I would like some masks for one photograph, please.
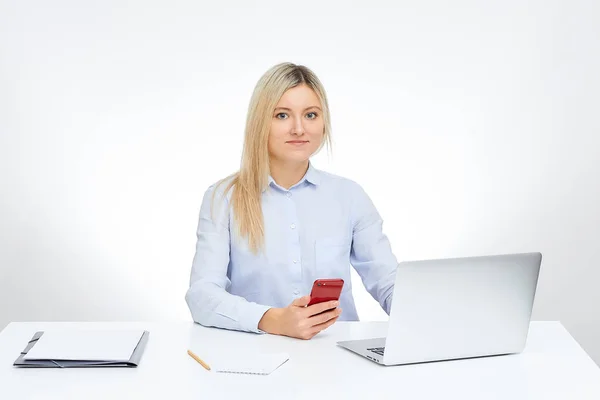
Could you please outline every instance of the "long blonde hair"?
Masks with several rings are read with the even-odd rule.
[[[330,114],[325,90],[322,84],[315,74],[307,67],[290,63],[280,63],[268,70],[260,79],[255,87],[251,98],[247,115],[243,151],[239,171],[218,182],[217,188],[224,182],[230,180],[223,193],[225,197],[232,189],[230,202],[238,235],[248,240],[249,248],[256,254],[258,250],[264,248],[264,225],[261,200],[263,191],[267,188],[270,171],[268,147],[268,140],[273,113],[277,104],[285,92],[290,89],[303,84],[312,89],[320,100],[324,124],[324,136],[318,151],[326,144],[331,149],[331,127]],[[213,199],[217,189],[213,193]]]

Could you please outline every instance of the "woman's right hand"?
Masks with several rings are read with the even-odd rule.
[[[294,300],[289,306],[282,308],[271,308],[265,313],[259,322],[258,327],[261,330],[268,333],[293,337],[308,340],[335,323],[342,311],[338,306],[340,301],[330,301],[316,304],[306,307],[310,300],[310,296],[305,296]]]

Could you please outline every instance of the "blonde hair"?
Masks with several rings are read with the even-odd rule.
[[[247,115],[243,151],[239,171],[218,182],[216,189],[225,181],[230,180],[223,193],[224,198],[231,191],[230,205],[233,212],[238,235],[242,238],[247,238],[250,250],[256,254],[258,250],[264,248],[264,225],[261,200],[263,191],[267,188],[270,171],[269,163],[268,140],[273,113],[277,104],[285,92],[290,89],[303,84],[313,90],[320,101],[324,123],[324,136],[318,151],[326,144],[331,149],[331,129],[330,114],[326,94],[323,86],[315,74],[307,67],[290,63],[280,63],[268,70],[260,79],[255,87],[251,98]],[[213,199],[217,189],[213,193]]]

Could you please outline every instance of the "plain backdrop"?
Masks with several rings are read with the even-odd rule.
[[[600,96],[600,3],[592,0],[522,1],[304,1],[300,2],[100,1],[0,1],[0,329],[13,320],[192,320],[184,298],[192,263],[199,206],[207,186],[238,169],[246,114],[251,93],[259,77],[275,63],[290,61],[308,66],[320,77],[328,93],[332,115],[334,148],[313,158],[315,167],[356,180],[363,186],[384,218],[384,228],[399,260],[537,251],[544,255],[533,317],[537,320],[560,320],[598,364],[600,360],[599,264],[600,250]],[[354,289],[361,320],[385,320],[387,316],[356,280]]]

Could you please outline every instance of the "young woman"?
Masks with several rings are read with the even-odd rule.
[[[202,202],[197,232],[197,243],[186,300],[194,320],[202,325],[261,333],[269,333],[309,339],[339,320],[359,320],[351,290],[350,264],[356,269],[368,291],[389,315],[397,262],[387,238],[382,232],[382,219],[368,196],[358,184],[350,180],[315,169],[309,159],[326,143],[330,145],[330,115],[325,91],[320,81],[310,69],[290,63],[283,63],[273,67],[262,76],[254,90],[247,115],[243,152],[239,171],[208,188]],[[320,278],[342,278],[345,282],[339,301],[308,305],[313,281]]]

